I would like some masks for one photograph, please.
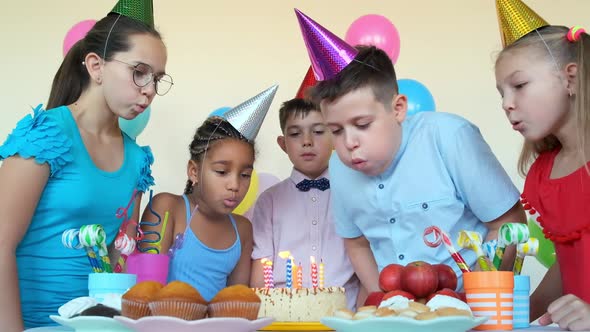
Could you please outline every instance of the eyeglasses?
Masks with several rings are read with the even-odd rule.
[[[158,95],[162,96],[169,92],[173,84],[173,80],[171,76],[167,74],[164,74],[156,77],[153,71],[152,67],[144,63],[139,63],[134,65],[126,62],[115,59],[111,59],[108,61],[115,61],[127,65],[133,69],[133,80],[135,85],[139,87],[144,87],[153,82],[155,86],[155,90]]]

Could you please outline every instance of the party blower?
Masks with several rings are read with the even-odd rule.
[[[496,269],[500,268],[505,250],[508,245],[517,245],[524,242],[528,241],[529,237],[529,230],[527,224],[519,223],[504,223],[500,228],[498,232],[498,242],[494,258],[493,263]]]

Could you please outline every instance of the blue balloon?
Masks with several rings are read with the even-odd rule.
[[[119,125],[122,131],[126,133],[131,139],[136,139],[139,134],[145,129],[149,120],[151,111],[151,106],[148,106],[145,111],[140,114],[132,120],[128,120],[123,118],[119,118]]]
[[[408,106],[407,115],[412,115],[421,112],[432,111],[436,110],[434,98],[428,89],[421,83],[415,80],[411,79],[401,79],[397,81],[398,85],[399,93],[407,96]]]
[[[209,114],[209,117],[215,116],[222,117],[224,113],[231,109],[231,107],[223,106],[225,107],[221,107],[215,110]]]

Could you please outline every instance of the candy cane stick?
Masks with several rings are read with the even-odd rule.
[[[451,256],[463,273],[470,272],[470,270],[468,266],[463,258],[455,249],[450,238],[446,233],[436,226],[431,226],[426,228],[423,235],[423,239],[426,245],[433,248],[438,247],[442,243],[443,243]],[[431,234],[434,234],[435,240],[431,242],[426,237]]]

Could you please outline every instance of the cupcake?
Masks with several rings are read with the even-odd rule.
[[[150,316],[151,314],[149,306],[149,302],[153,299],[155,295],[163,286],[159,282],[151,281],[145,281],[137,284],[131,288],[122,296],[121,309],[121,313],[122,315],[132,319],[138,319],[146,316]]]
[[[208,308],[209,317],[238,317],[253,320],[257,320],[261,300],[252,289],[243,285],[235,285],[222,289],[210,302]]]
[[[150,301],[149,306],[153,316],[170,316],[180,318],[186,320],[197,320],[205,317],[207,310],[207,303],[197,290],[187,283],[179,281],[173,281],[156,293],[155,297]]]

